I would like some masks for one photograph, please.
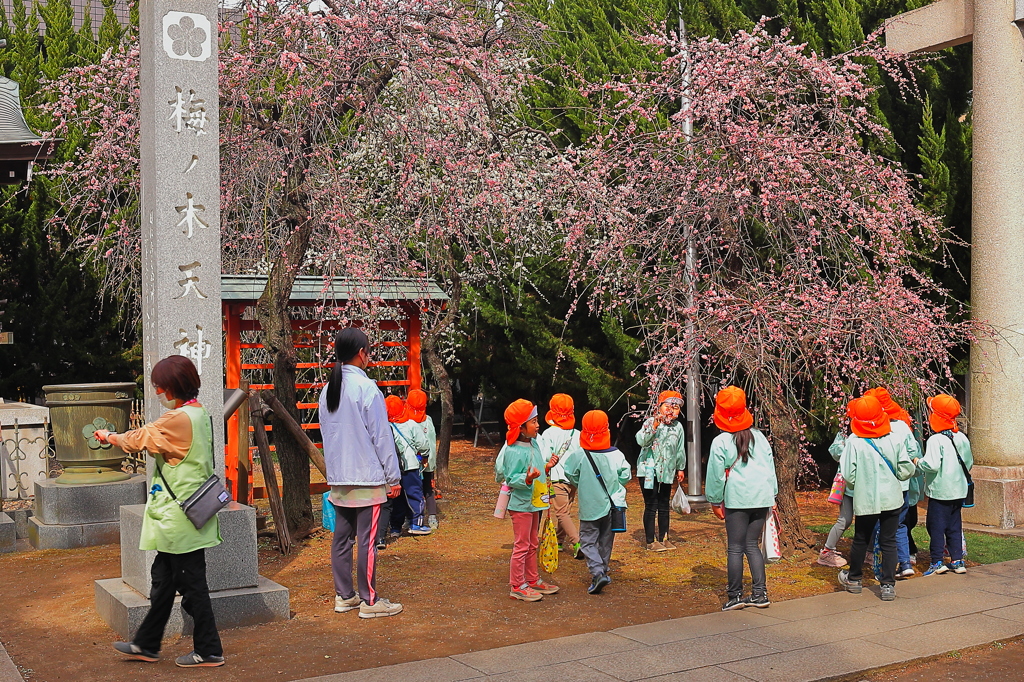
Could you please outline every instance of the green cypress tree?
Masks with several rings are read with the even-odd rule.
[[[930,98],[926,98],[924,105],[918,153],[922,168],[922,205],[932,212],[943,215],[948,226],[951,199],[950,190],[950,170],[943,159],[946,154],[946,127],[942,125],[941,132],[935,129],[933,118],[933,108]]]
[[[125,30],[117,18],[114,8],[114,0],[101,0],[104,8],[104,15],[99,29],[98,46],[99,52],[103,53],[119,44]]]

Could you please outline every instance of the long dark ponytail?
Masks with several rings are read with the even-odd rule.
[[[327,388],[327,406],[330,413],[336,412],[340,403],[343,373],[343,364],[350,361],[363,349],[369,350],[369,339],[361,329],[349,327],[340,331],[335,338],[335,364],[330,376]]]
[[[753,439],[751,428],[749,428],[733,433],[734,442],[738,453],[738,458],[742,460],[745,465],[748,462],[750,445]]]

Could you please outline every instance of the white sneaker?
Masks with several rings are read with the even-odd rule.
[[[432,529],[436,530],[438,527],[438,519],[436,515],[428,515],[428,526]]]
[[[338,613],[344,613],[359,608],[362,602],[357,592],[350,598],[346,599],[337,594],[335,598],[335,605],[334,610]]]
[[[373,606],[367,605],[364,601],[359,607],[359,618],[370,618],[394,616],[402,612],[403,608],[402,604],[398,603],[392,603],[385,599],[379,599]]]

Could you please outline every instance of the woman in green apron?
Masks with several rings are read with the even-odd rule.
[[[194,364],[184,356],[170,356],[154,365],[151,379],[161,403],[168,409],[159,419],[138,429],[121,434],[97,430],[96,437],[130,452],[147,451],[156,462],[142,526],[140,549],[157,551],[151,571],[151,608],[131,642],[116,642],[113,647],[131,658],[148,662],[157,662],[164,630],[171,613],[176,593],[182,594],[182,607],[194,620],[194,651],[175,659],[180,667],[211,667],[224,665],[223,650],[216,626],[207,584],[205,549],[221,544],[217,516],[197,530],[169,492],[169,487],[180,500],[188,499],[213,473],[212,423],[209,413],[197,400],[200,378]]]

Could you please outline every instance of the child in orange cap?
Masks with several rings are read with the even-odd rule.
[[[385,401],[400,463],[402,495],[395,499],[390,518],[391,533],[393,537],[400,535],[406,518],[410,521],[409,531],[410,535],[429,535],[431,530],[424,520],[425,507],[423,493],[420,458],[425,457],[429,449],[422,432],[415,423],[410,420],[406,403],[396,396],[389,396]]]
[[[747,408],[745,392],[736,386],[728,386],[717,393],[713,422],[723,431],[712,441],[708,463],[708,470],[705,493],[708,501],[714,504],[724,503],[728,548],[728,599],[722,611],[742,609],[748,606],[766,608],[771,604],[767,595],[765,561],[759,546],[768,514],[775,503],[778,487],[772,448],[766,437],[753,426],[753,416]],[[752,588],[750,598],[743,599],[743,559],[745,555],[751,576]]]
[[[956,420],[961,410],[959,402],[950,395],[941,394],[928,399],[927,403],[930,410],[929,423],[934,434],[927,439],[925,456],[916,462],[925,475],[925,491],[929,498],[926,525],[930,538],[931,565],[924,576],[946,573],[951,568],[956,573],[966,573],[963,557],[963,543],[961,509],[968,491],[969,472],[973,466],[973,457],[969,439],[959,430]],[[951,561],[950,568],[943,563],[944,549],[948,549]]]
[[[646,420],[636,436],[636,441],[642,448],[637,463],[637,475],[645,504],[644,517],[645,545],[648,550],[658,552],[676,549],[668,538],[670,518],[670,500],[673,483],[678,481],[680,485],[684,481],[686,462],[686,442],[684,428],[678,417],[684,401],[678,391],[664,391],[659,395],[657,414]],[[655,519],[658,533],[655,538]]]
[[[853,489],[853,508],[855,516],[855,529],[848,569],[839,571],[839,582],[851,593],[860,594],[862,590],[863,561],[876,523],[878,524],[878,542],[882,552],[882,562],[880,582],[882,601],[895,600],[895,573],[898,560],[896,542],[896,532],[904,499],[901,483],[911,477],[917,469],[909,457],[904,436],[892,435],[890,420],[875,397],[865,396],[850,402],[848,410],[852,434],[845,442],[840,468],[842,476]]]
[[[518,399],[506,408],[504,416],[507,425],[506,442],[496,462],[496,479],[505,482],[511,490],[508,508],[513,523],[514,541],[510,567],[510,597],[523,601],[540,601],[544,596],[558,593],[559,587],[541,580],[538,570],[539,529],[542,512],[548,508],[547,471],[549,467],[536,442],[539,426],[536,407],[528,400]]]
[[[588,594],[598,594],[612,580],[608,576],[610,560],[614,539],[611,516],[613,502],[618,507],[626,507],[626,492],[623,485],[631,479],[630,466],[620,451],[612,447],[607,413],[595,409],[583,416],[579,450],[570,453],[564,465],[564,473],[572,484],[578,487],[580,504],[580,552],[585,558],[593,580],[588,589]]]
[[[422,471],[423,490],[425,501],[427,517],[427,525],[432,529],[436,529],[438,525],[437,513],[437,500],[433,483],[436,466],[437,446],[437,439],[435,426],[433,420],[426,412],[428,397],[425,391],[418,389],[414,389],[409,392],[406,402],[407,415],[411,421],[418,424],[423,433],[425,441],[429,449]]]
[[[542,452],[549,459],[554,456],[563,461],[572,453],[579,451],[580,432],[575,429],[574,403],[572,397],[566,394],[554,394],[550,401],[550,409],[545,416],[545,420],[549,426],[537,439]],[[567,540],[575,558],[584,558],[580,552],[580,537],[570,513],[570,507],[577,494],[577,488],[568,481],[562,463],[557,463],[551,466],[549,475],[551,487],[550,506],[557,520],[558,528],[557,532],[559,544],[564,545]]]

